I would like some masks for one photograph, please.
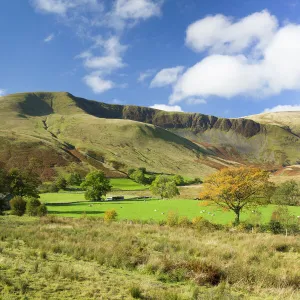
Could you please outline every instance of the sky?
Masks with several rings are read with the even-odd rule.
[[[300,0],[117,0],[10,0],[1,2],[0,17],[0,96],[20,92],[49,91],[66,91],[76,96],[113,104],[138,105],[173,111],[196,112],[224,117],[240,117],[264,112],[279,111],[300,110]]]

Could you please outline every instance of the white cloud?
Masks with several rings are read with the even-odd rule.
[[[170,104],[174,104],[192,97],[204,97],[215,96],[229,98],[242,95],[246,96],[263,97],[278,94],[285,90],[300,90],[300,25],[294,24],[286,24],[282,27],[277,29],[270,39],[271,33],[266,37],[256,36],[257,40],[249,43],[249,39],[242,40],[239,44],[239,40],[231,42],[228,38],[223,44],[219,40],[219,33],[212,31],[211,41],[205,44],[214,52],[219,52],[221,53],[209,55],[186,71],[178,80],[174,86],[173,93],[170,98]],[[267,20],[270,19],[268,13],[263,12],[260,17],[264,15]],[[252,55],[258,52],[258,48],[260,52],[259,56]],[[202,46],[200,44],[196,47],[200,50]],[[253,34],[247,36],[252,38]],[[214,37],[217,33],[217,39]]]
[[[186,44],[194,50],[198,52],[201,52],[207,49],[214,53],[229,53],[231,54],[240,52],[255,44],[258,49],[263,49],[272,38],[278,26],[277,19],[267,11],[264,11],[252,14],[234,23],[231,18],[223,15],[209,16],[190,25],[187,30],[186,37]]]
[[[83,80],[93,91],[93,92],[97,94],[102,93],[111,89],[115,87],[115,83],[109,80],[102,79],[100,74],[97,72],[95,72],[85,76]]]
[[[87,74],[83,79],[86,84],[91,87],[94,92],[103,92],[112,88],[117,87],[124,88],[127,84],[116,84],[112,81],[104,78],[116,71],[128,65],[122,60],[127,47],[121,44],[120,40],[124,29],[128,29],[135,25],[139,22],[161,14],[161,7],[164,0],[115,0],[111,1],[99,0],[29,0],[37,12],[42,13],[46,13],[58,15],[63,24],[70,26],[79,37],[90,41],[93,45],[75,57],[82,59],[84,68],[93,70],[91,74]],[[111,38],[105,39],[96,35],[97,29],[101,28],[112,29]],[[55,36],[50,36],[45,38],[45,42],[50,42]]]
[[[143,82],[148,78],[152,76],[155,72],[155,70],[154,69],[151,69],[147,70],[145,72],[141,72],[137,80],[139,82]]]
[[[156,104],[152,106],[150,106],[151,108],[165,111],[174,112],[183,112],[182,108],[181,107],[177,105],[173,106],[161,104]]]
[[[48,43],[52,41],[55,37],[56,36],[52,33],[53,34],[48,35],[44,40],[45,43]]]
[[[0,97],[4,96],[6,94],[6,90],[4,89],[0,89]]]
[[[121,44],[118,36],[113,36],[106,40],[103,40],[102,37],[96,37],[94,40],[94,44],[91,49],[80,54],[75,58],[80,58],[84,59],[84,66],[91,69],[96,69],[104,73],[109,73],[115,70],[125,67],[126,65],[123,60],[121,55],[126,51],[127,47]],[[97,56],[93,54],[93,51],[100,48],[104,54],[101,56]]]
[[[98,2],[98,0],[31,0],[32,4],[35,8],[37,10],[44,13],[50,13],[55,14],[62,15],[66,14],[69,10],[81,7],[87,10],[98,10],[103,8],[103,4]]]
[[[294,111],[300,111],[300,105],[280,105],[276,106],[272,108],[267,108],[262,112],[264,113],[277,112]]]
[[[178,67],[162,69],[160,72],[158,72],[152,81],[150,85],[150,87],[161,87],[173,84],[178,80],[179,75],[183,72],[184,68],[183,66],[176,66]]]
[[[116,0],[114,11],[114,14],[119,17],[126,20],[127,19],[147,19],[151,17],[160,15],[160,9],[162,2],[163,1],[141,0]]]

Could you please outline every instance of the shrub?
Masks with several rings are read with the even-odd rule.
[[[129,170],[128,168],[127,174],[129,178],[135,171],[135,169],[131,168]]]
[[[184,185],[184,178],[180,175],[177,175],[173,176],[173,179],[176,185],[179,186]]]
[[[178,225],[179,218],[177,213],[173,211],[171,211],[168,213],[167,220],[167,225],[171,226],[175,226]]]
[[[142,292],[139,286],[132,286],[130,289],[130,295],[133,297],[131,298],[138,299],[142,299]]]
[[[178,225],[182,227],[189,227],[191,225],[191,221],[185,216],[181,216],[183,217],[180,217],[178,221]]]
[[[54,183],[51,183],[53,184],[48,185],[47,190],[48,192],[53,193],[57,193],[59,191],[59,187]]]
[[[106,222],[110,222],[116,220],[117,216],[118,216],[116,211],[114,209],[106,211],[104,215],[104,219]]]
[[[16,196],[10,201],[10,205],[12,212],[13,215],[21,216],[25,214],[26,208],[26,202],[22,197],[18,196]]]
[[[80,186],[80,185],[82,182],[82,178],[80,174],[75,172],[71,174],[70,173],[68,180],[68,184],[71,185]]]
[[[269,223],[269,227],[270,231],[274,234],[279,234],[283,232],[283,227],[280,222],[275,220],[271,220]]]
[[[26,213],[30,216],[37,216],[38,214],[38,209],[41,205],[41,203],[38,199],[34,198],[31,198],[27,200],[26,207]]]
[[[63,177],[61,176],[57,178],[55,184],[59,190],[60,189],[65,190],[67,186],[67,180]]]
[[[48,213],[48,212],[47,208],[45,204],[41,204],[38,208],[37,212],[37,216],[42,217],[47,215]]]

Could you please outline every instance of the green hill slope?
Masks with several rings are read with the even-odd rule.
[[[298,126],[296,120],[286,124],[283,117],[281,122],[262,121],[255,117],[236,119],[227,119],[195,113],[166,112],[145,107],[113,105],[82,99],[65,92],[55,93],[41,92],[37,93],[23,93],[10,95],[0,98],[0,164],[9,167],[28,163],[31,157],[37,157],[41,162],[41,175],[51,177],[58,170],[74,167],[86,170],[95,167],[104,170],[108,176],[125,176],[124,171],[131,167],[145,167],[150,171],[185,175],[193,177],[206,175],[224,166],[239,163],[263,164],[274,169],[282,165],[295,164],[300,160],[299,148],[300,139],[297,135]]]
[[[161,128],[151,125],[129,120],[106,119],[109,117],[119,118],[120,106],[112,106],[103,104],[93,111],[94,106],[98,106],[98,102],[90,102],[73,96],[67,93],[22,93],[0,98],[0,141],[2,141],[0,148],[0,162],[8,167],[25,165],[33,156],[41,161],[41,175],[51,177],[60,168],[67,169],[75,163],[76,167],[87,170],[92,167],[103,169],[107,175],[115,177],[125,176],[124,171],[131,167],[146,167],[149,171],[177,174],[177,173],[192,177],[205,175],[214,171],[211,167],[201,163],[200,156],[205,155],[205,150],[190,141]],[[99,118],[89,114],[90,110],[102,115],[107,118]]]

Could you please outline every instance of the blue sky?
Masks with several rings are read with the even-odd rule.
[[[296,0],[213,0],[209,1],[187,0],[4,0],[0,12],[0,32],[1,36],[0,59],[0,95],[28,91],[67,91],[77,96],[109,103],[131,104],[191,112],[197,112],[227,117],[238,117],[259,113],[265,110],[300,110],[300,2]]]

